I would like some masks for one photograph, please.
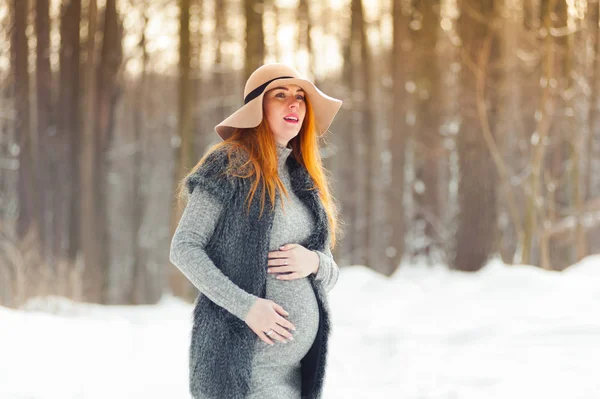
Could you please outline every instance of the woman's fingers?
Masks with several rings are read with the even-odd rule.
[[[280,316],[277,321],[277,325],[278,324],[288,329],[288,330],[292,330],[295,331],[296,329],[294,325],[288,320]]]
[[[281,315],[276,315],[276,322],[277,324],[286,328],[290,330],[294,330],[296,329],[294,325],[288,320],[284,317],[280,316],[282,315],[288,317],[289,313],[283,309],[284,308],[274,302],[272,302],[273,304],[273,308]]]
[[[272,306],[276,311],[278,313],[284,316],[289,316],[289,313],[283,309],[283,307],[274,302],[272,302]]]
[[[293,337],[291,333],[285,328],[278,325],[274,330],[279,336],[292,340],[293,340]],[[283,339],[279,341],[285,342],[285,340]]]
[[[279,273],[290,272],[294,270],[294,267],[290,265],[286,266],[274,266],[269,268],[268,271],[270,273]]]
[[[273,342],[272,340],[276,340],[280,342],[286,343],[288,341],[285,339],[293,340],[293,336],[289,331],[279,325],[264,332],[262,332],[261,339],[269,344]],[[271,332],[267,335],[266,332]]]
[[[283,330],[281,327],[276,327],[270,330],[274,331],[268,335],[270,338],[276,340],[280,342],[286,342],[286,341]]]
[[[262,341],[266,342],[268,344],[272,345],[274,344],[273,340],[276,340],[280,342],[287,343],[286,338],[292,340],[294,339],[291,333],[281,326],[277,326],[277,327],[270,329],[266,331],[262,331],[258,334]],[[266,333],[269,332],[269,334]]]
[[[266,333],[261,331],[259,334],[257,334],[261,340],[270,345],[274,345],[274,343],[269,337]],[[272,333],[271,335],[273,335]]]
[[[274,341],[287,342],[287,339],[293,340],[293,336],[289,330],[295,330],[295,326],[286,318],[289,314],[284,308],[271,300],[257,299],[255,305],[251,308],[245,321],[262,341],[270,345],[274,345]]]

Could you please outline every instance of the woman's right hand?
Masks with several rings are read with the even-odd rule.
[[[295,326],[289,321],[283,317],[290,315],[281,306],[271,300],[262,298],[258,298],[247,314],[245,320],[246,324],[256,333],[261,340],[271,345],[275,343],[269,338],[274,338],[282,342],[287,342],[285,338],[293,340],[292,334],[287,329],[295,330]],[[275,331],[269,335],[265,333],[271,330]]]

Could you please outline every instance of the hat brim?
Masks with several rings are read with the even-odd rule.
[[[319,135],[324,134],[328,129],[337,113],[342,105],[342,101],[329,96],[320,91],[313,83],[307,80],[298,78],[288,78],[284,79],[279,79],[270,83],[261,94],[240,108],[216,126],[215,130],[224,141],[233,133],[234,128],[252,128],[258,126],[261,122],[263,118],[263,97],[266,92],[276,87],[284,85],[296,85],[300,87],[304,90],[313,110],[316,125]]]

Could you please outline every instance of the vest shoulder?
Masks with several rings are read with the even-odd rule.
[[[234,193],[237,183],[238,178],[232,175],[232,171],[238,168],[241,161],[245,158],[244,154],[237,150],[230,151],[230,146],[224,146],[210,152],[200,166],[186,178],[185,183],[190,195],[197,186],[207,191],[221,201],[228,201]]]

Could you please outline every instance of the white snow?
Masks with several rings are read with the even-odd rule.
[[[477,273],[451,271],[444,267],[403,266],[389,279],[361,266],[343,267],[338,283],[330,294],[333,326],[324,398],[481,399],[565,399],[599,399],[600,392],[600,256],[591,256],[563,272],[548,272],[532,266],[510,266],[494,261]],[[112,398],[187,398],[187,354],[192,306],[172,297],[166,297],[156,306],[105,306],[75,303],[63,298],[47,298],[29,301],[27,308],[18,311],[0,307],[0,398]]]

